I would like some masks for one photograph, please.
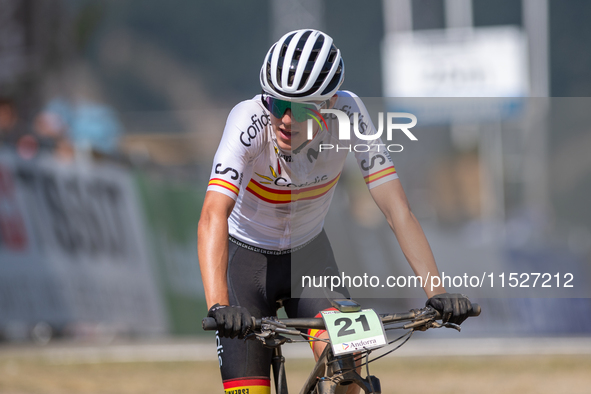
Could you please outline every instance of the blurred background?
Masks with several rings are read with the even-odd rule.
[[[333,37],[346,62],[347,79],[342,87],[370,100],[388,96],[388,108],[416,114],[418,142],[403,141],[404,152],[391,155],[415,213],[422,223],[442,271],[461,273],[468,267],[479,272],[573,272],[578,292],[543,299],[528,291],[507,299],[501,294],[468,293],[486,308],[486,316],[475,319],[468,337],[587,337],[591,331],[589,294],[591,246],[591,154],[591,99],[591,3],[584,0],[391,0],[360,2],[349,0],[254,0],[250,1],[150,0],[0,0],[0,345],[68,340],[105,344],[118,339],[164,338],[201,335],[200,321],[206,312],[196,250],[197,224],[214,153],[231,107],[259,93],[258,73],[267,49],[285,32],[302,27],[320,28]],[[397,273],[408,273],[403,257],[371,199],[353,163],[342,178],[326,225],[338,257],[355,256],[361,267],[379,276],[394,259]],[[397,292],[386,308],[416,307],[424,301]]]

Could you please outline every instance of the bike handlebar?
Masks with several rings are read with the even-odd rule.
[[[324,320],[321,318],[290,318],[286,319],[281,319],[280,322],[287,327],[306,329],[325,329]],[[405,313],[385,314],[379,315],[383,323],[390,323],[411,320],[415,318],[421,310],[412,310]],[[210,317],[203,318],[202,325],[203,329],[207,331],[212,331],[217,330],[217,325],[214,318]],[[480,315],[481,309],[479,304],[473,303],[472,308],[468,315],[471,317],[475,317]],[[260,328],[262,322],[261,319],[253,319],[255,322],[254,328]],[[437,311],[436,319],[441,319],[440,315]]]

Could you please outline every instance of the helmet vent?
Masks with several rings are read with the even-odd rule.
[[[304,47],[305,44],[308,39],[308,38],[312,32],[313,31],[306,31],[300,38],[296,46],[296,49],[301,51]]]
[[[323,94],[327,94],[339,86],[340,81],[342,80],[344,76],[342,75],[344,72],[342,58],[337,69],[332,79],[322,93]]]
[[[302,79],[300,82],[300,84],[298,86],[298,90],[302,89],[304,87],[308,80],[310,73],[311,72],[305,71],[303,74]]]
[[[336,56],[336,51],[332,50],[330,54],[328,59],[328,63],[333,63]]]

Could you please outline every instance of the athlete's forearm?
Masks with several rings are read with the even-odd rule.
[[[198,255],[207,304],[208,308],[217,303],[224,305],[229,305],[227,282],[228,256],[228,224],[227,219],[233,208],[233,201],[227,197],[215,192],[207,192],[198,227]]]
[[[399,180],[397,179],[376,187],[370,190],[372,196],[381,210],[384,214],[399,243],[404,254],[409,264],[415,273],[423,278],[424,290],[428,297],[445,292],[444,287],[436,287],[432,289],[427,283],[427,277],[439,276],[439,274],[435,260],[427,239],[418,221],[410,209],[409,203]]]
[[[432,251],[422,228],[413,213],[410,210],[397,216],[392,219],[391,227],[395,234],[403,252],[408,262],[415,274],[423,278],[424,287],[423,288],[428,297],[445,292],[444,287],[434,287],[433,290],[427,282],[427,277],[439,276],[438,269]]]
[[[208,308],[217,303],[224,305],[229,305],[227,282],[228,248],[228,230],[227,219],[209,215],[202,215],[198,229],[198,254],[203,284],[204,284],[205,295]]]

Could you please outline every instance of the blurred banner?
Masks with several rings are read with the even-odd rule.
[[[519,28],[511,26],[474,28],[399,32],[386,36],[383,45],[383,87],[385,96],[401,98],[395,102],[397,107],[418,116],[422,125],[472,121],[472,122],[493,121],[519,116],[523,112],[524,98],[530,92],[527,51],[527,38]],[[457,98],[456,100],[439,100],[440,97]],[[473,100],[474,97],[495,99]]]
[[[383,49],[384,96],[395,97],[515,97],[526,96],[529,91],[528,76],[527,41],[525,36],[519,28],[511,26],[466,28],[439,30],[417,31],[393,34],[385,37]]]
[[[47,157],[32,161],[24,161],[5,151],[0,158],[0,326],[22,325],[26,327],[43,320],[56,329],[80,331],[93,330],[100,325],[116,332],[144,334],[164,333],[169,327],[152,270],[143,229],[143,219],[138,207],[133,178],[128,171],[112,165],[86,162],[78,165],[66,165]]]

